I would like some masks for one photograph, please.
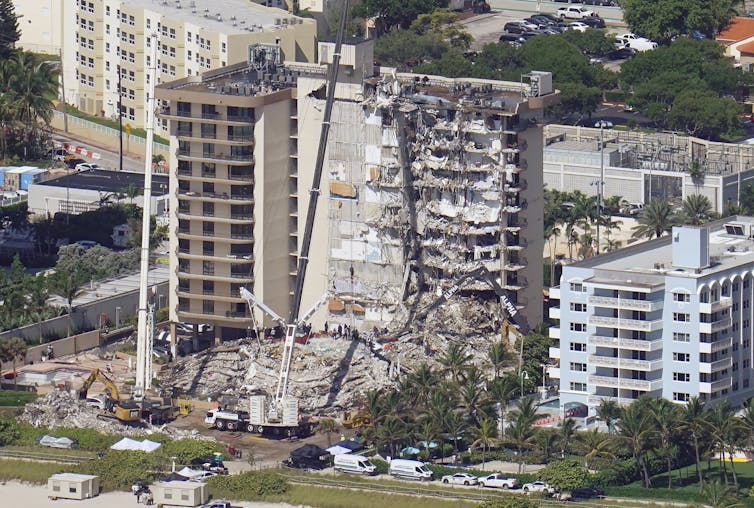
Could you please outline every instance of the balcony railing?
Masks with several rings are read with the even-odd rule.
[[[663,364],[662,360],[642,360],[612,357],[597,355],[589,355],[588,360],[589,364],[599,367],[605,367],[625,369],[644,371],[656,371],[661,370]]]
[[[730,317],[726,317],[713,322],[699,322],[699,329],[700,333],[713,333],[722,330],[731,326],[732,321]]]
[[[663,343],[662,339],[650,340],[646,340],[622,338],[591,335],[586,339],[589,345],[610,347],[614,348],[616,347],[626,349],[641,351],[655,351],[663,348]]]
[[[253,135],[228,135],[227,138],[230,141],[243,142],[247,142],[251,143],[255,140]]]
[[[192,137],[192,130],[180,129],[179,128],[176,132],[176,136],[183,137]]]
[[[618,308],[645,311],[653,311],[661,309],[663,306],[663,301],[653,301],[639,300],[624,298],[618,298],[599,296],[588,296],[587,301],[588,304],[593,306],[613,308]]]
[[[699,350],[700,353],[706,353],[708,354],[720,351],[724,349],[732,348],[732,337],[727,337],[713,342],[708,342],[700,341]]]
[[[663,324],[663,320],[644,320],[598,316],[588,316],[588,323],[592,325],[634,330],[643,331],[653,331],[662,329]]]
[[[232,115],[228,114],[226,118],[227,118],[228,121],[239,122],[247,122],[251,123],[255,122],[255,117],[248,115]]]
[[[707,373],[718,372],[725,369],[730,369],[732,366],[732,358],[728,357],[716,361],[710,362],[705,362],[700,360],[699,367],[699,373]]]
[[[630,389],[644,391],[653,391],[661,389],[662,385],[662,380],[655,380],[651,381],[647,380],[640,380],[628,378],[622,378],[607,376],[589,375],[587,379],[589,385],[600,386],[615,388]]]

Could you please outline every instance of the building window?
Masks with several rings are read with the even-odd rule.
[[[110,6],[105,6],[105,14],[108,16],[110,16],[111,12],[110,10]]]
[[[673,361],[680,362],[690,362],[690,354],[688,353],[684,353],[674,352],[673,355]]]
[[[172,39],[176,39],[176,31],[174,28],[170,28],[169,31],[169,38]]]
[[[570,291],[575,292],[586,292],[586,290],[585,286],[581,283],[573,283],[573,282],[569,284]]]
[[[586,323],[570,323],[570,329],[571,331],[582,332],[586,332]]]
[[[222,53],[226,53],[227,49],[226,43],[224,42],[222,42],[221,45],[221,51]]]
[[[680,342],[690,342],[690,335],[689,333],[677,332],[673,332],[673,341]]]
[[[674,381],[683,382],[689,382],[690,380],[690,374],[688,373],[678,372],[674,372],[673,375],[673,379]]]
[[[674,312],[673,315],[673,320],[677,322],[689,322],[690,320],[690,316],[688,313],[684,313]]]
[[[674,392],[673,395],[673,399],[674,401],[683,402],[688,402],[690,398],[690,394],[688,393],[678,392]]]
[[[686,293],[673,293],[673,297],[674,301],[679,302],[689,302],[690,300],[690,295]]]
[[[587,348],[586,344],[584,343],[579,343],[574,342],[570,343],[570,350],[572,351],[581,352],[585,352]]]
[[[571,391],[574,391],[585,392],[587,388],[585,383],[574,382],[570,382],[570,387]]]
[[[587,365],[584,363],[575,362],[571,362],[570,365],[570,369],[571,371],[582,372],[586,372],[587,370]]]
[[[571,311],[578,312],[586,312],[587,308],[586,304],[580,303],[572,303],[574,302],[570,303],[570,307]]]

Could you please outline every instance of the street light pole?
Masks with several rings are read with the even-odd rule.
[[[610,128],[614,125],[611,122],[600,120],[594,125],[600,129],[600,177],[598,185],[597,214],[596,237],[597,237],[596,254],[599,255],[600,251],[600,224],[602,213],[603,192],[604,180],[604,127]]]
[[[123,133],[122,110],[122,78],[121,67],[119,64],[117,67],[118,77],[117,75],[118,99],[118,110],[119,132],[119,171],[123,172]]]

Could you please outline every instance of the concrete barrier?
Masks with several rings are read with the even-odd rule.
[[[41,362],[43,354],[46,357],[48,346],[52,346],[55,358],[74,354],[97,347],[101,344],[101,335],[99,330],[93,330],[40,345],[31,347],[27,349],[25,359],[17,361],[17,367],[28,364]],[[12,370],[13,362],[4,362],[0,367],[0,371],[6,372]]]

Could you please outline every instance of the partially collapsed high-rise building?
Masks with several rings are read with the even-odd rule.
[[[347,324],[360,330],[401,326],[409,314],[406,306],[419,291],[440,292],[465,273],[484,265],[508,292],[530,324],[541,321],[543,223],[542,124],[545,109],[559,101],[549,73],[533,72],[514,82],[429,76],[373,67],[373,41],[349,41],[342,49],[325,164],[302,306],[304,310],[327,293],[314,323]],[[251,47],[249,62],[158,86],[157,97],[169,103],[162,116],[171,120],[171,147],[175,152],[170,178],[172,199],[171,246],[173,255],[171,320],[215,323],[218,337],[229,338],[245,334],[254,321],[238,291],[243,285],[283,317],[288,313],[325,105],[326,71],[335,48],[332,42],[319,42],[319,64],[280,62],[274,44]],[[470,281],[462,287],[495,296],[491,287],[482,281]]]

